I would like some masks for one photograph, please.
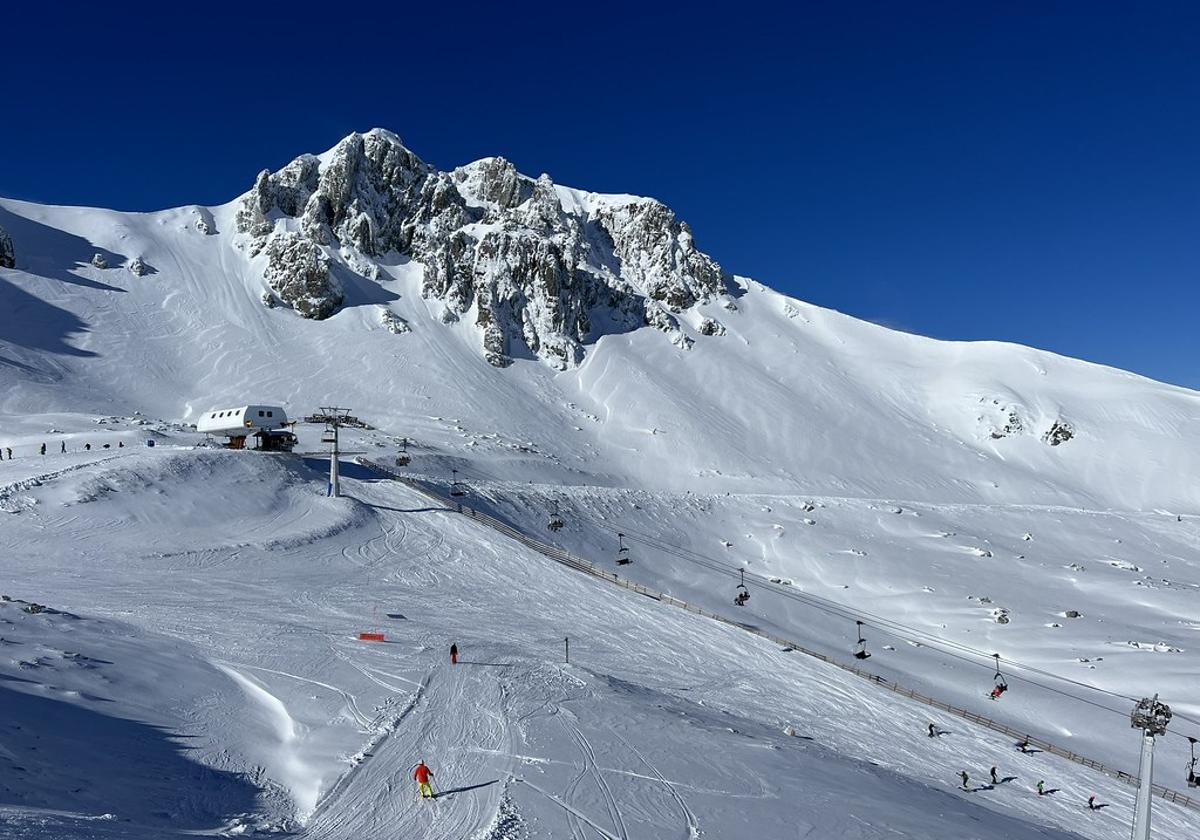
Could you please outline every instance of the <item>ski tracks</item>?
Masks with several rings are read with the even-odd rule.
[[[512,759],[505,757],[504,766],[481,766],[477,754],[463,748],[468,745],[492,750],[503,756],[512,752],[512,738],[508,726],[507,691],[489,670],[458,666],[443,666],[432,671],[410,706],[400,713],[387,735],[361,754],[361,759],[324,798],[303,834],[313,840],[364,840],[375,837],[419,837],[425,840],[459,840],[476,835],[494,822],[499,811],[505,783],[510,774]],[[434,783],[440,797],[431,801],[419,801],[409,774],[419,759],[427,760],[434,772]]]
[[[590,775],[600,793],[620,840],[628,840],[628,831],[615,797],[597,762],[593,747],[578,725],[578,718],[568,710],[558,706],[556,712],[557,718],[567,730],[579,747],[582,761],[581,772],[572,781],[565,793],[568,803],[580,781],[586,776]],[[572,833],[576,835],[576,826],[572,824]]]

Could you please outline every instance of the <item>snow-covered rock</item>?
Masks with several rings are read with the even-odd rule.
[[[442,321],[453,322],[472,312],[486,360],[501,368],[516,357],[533,356],[560,370],[581,362],[585,344],[606,333],[628,331],[648,324],[666,332],[679,347],[692,344],[671,314],[720,294],[725,278],[718,265],[695,248],[691,232],[664,204],[644,199],[585,198],[555,185],[548,175],[529,180],[502,158],[487,158],[449,172],[437,171],[410,152],[394,134],[379,129],[345,138],[325,156],[303,155],[277,172],[263,171],[237,208],[236,224],[251,257],[268,251],[267,279],[286,303],[293,297],[315,302],[300,313],[320,320],[337,310],[342,296],[330,286],[329,262],[320,271],[316,248],[351,272],[373,281],[380,279],[379,259],[396,252],[423,265],[422,296],[445,303]],[[303,265],[305,293],[284,292],[282,277],[296,274],[293,263]]]
[[[265,277],[280,299],[304,317],[319,320],[333,314],[341,304],[343,297],[341,289],[329,272],[329,259],[322,248],[311,240],[298,233],[284,231],[270,236],[265,249],[267,261]]]
[[[96,252],[91,259],[91,264],[96,268],[101,269],[105,269],[108,267],[107,260],[102,253]]]
[[[141,256],[136,256],[128,265],[128,269],[133,275],[141,277],[148,273],[149,267]]]

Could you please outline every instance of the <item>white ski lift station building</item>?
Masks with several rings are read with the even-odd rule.
[[[258,448],[273,451],[290,451],[297,441],[291,430],[286,413],[282,407],[269,405],[246,405],[241,407],[212,409],[202,414],[196,424],[197,431],[216,436],[228,437],[230,448],[239,449],[245,448],[246,437],[253,436],[258,440]]]

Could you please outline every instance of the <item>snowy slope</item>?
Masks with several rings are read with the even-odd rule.
[[[627,593],[608,591],[391,483],[359,479],[348,464],[347,500],[323,498],[321,471],[283,459],[158,447],[111,455],[47,456],[57,469],[23,492],[26,512],[8,518],[0,539],[7,585],[20,585],[26,600],[50,603],[80,616],[28,615],[14,602],[0,606],[7,642],[0,665],[10,715],[3,760],[44,776],[76,759],[31,753],[20,733],[32,730],[91,746],[92,734],[71,730],[68,715],[92,718],[94,732],[161,726],[128,747],[158,756],[154,769],[198,798],[210,823],[185,820],[169,797],[119,798],[142,757],[87,777],[85,786],[50,797],[19,774],[5,773],[0,836],[161,837],[199,827],[232,831],[301,825],[310,837],[784,837],[804,834],[880,837],[1121,837],[1130,812],[1131,790],[1054,758],[1019,755],[1005,738],[944,719],[948,734],[931,742],[924,734],[928,711],[744,634]],[[256,768],[248,778],[290,791],[290,802],[270,794],[249,805],[244,782],[215,784],[201,764]],[[431,762],[442,798],[415,804],[407,772],[419,757]],[[1014,779],[992,790],[954,794],[959,768],[982,780],[992,763]],[[205,540],[191,528],[215,494],[230,504],[229,513]],[[1190,818],[1169,805],[1159,807],[1161,824],[1186,833]],[[37,575],[21,574],[23,553],[35,538],[42,549]],[[1036,778],[1047,778],[1061,793],[1041,800],[1029,791]],[[382,629],[389,642],[371,646],[353,638],[362,629]],[[1081,805],[1090,792],[1112,806],[1091,815]],[[100,664],[88,670],[59,650],[77,651]],[[26,464],[5,462],[3,479],[10,484]],[[445,661],[451,640],[463,651],[458,667]],[[572,665],[561,664],[562,638],[571,637]],[[155,515],[153,503],[169,506],[176,516]]]
[[[528,354],[499,369],[490,363],[476,303],[452,318],[448,300],[428,291],[425,266],[407,255],[329,248],[345,300],[323,321],[264,305],[264,264],[237,229],[244,198],[223,206],[136,214],[0,200],[0,226],[12,237],[15,268],[0,268],[0,447],[12,445],[18,461],[0,463],[4,591],[119,625],[149,651],[183,645],[207,676],[183,675],[171,703],[194,706],[197,681],[255,709],[253,730],[198,712],[201,766],[248,773],[260,795],[249,823],[274,826],[305,817],[317,837],[364,831],[362,805],[318,808],[317,801],[356,803],[406,789],[399,765],[338,786],[345,761],[388,731],[450,750],[458,740],[528,760],[555,781],[547,786],[507,759],[492,767],[497,782],[434,817],[446,837],[494,818],[501,837],[513,812],[532,836],[599,836],[585,821],[608,815],[600,830],[621,837],[616,810],[631,806],[652,812],[629,836],[665,836],[698,820],[711,836],[739,836],[727,799],[738,792],[761,836],[787,836],[824,779],[862,779],[862,760],[899,775],[856,784],[854,818],[878,826],[899,801],[944,817],[944,834],[1020,836],[1032,828],[978,827],[974,808],[944,797],[955,772],[1013,761],[1011,747],[973,731],[964,745],[920,740],[928,713],[713,628],[698,627],[567,576],[495,537],[428,511],[406,491],[350,480],[357,503],[322,500],[321,463],[144,449],[143,442],[192,443],[182,424],[214,405],[277,401],[295,417],[334,401],[378,427],[347,444],[387,460],[401,435],[413,440],[413,471],[445,485],[456,468],[477,502],[526,530],[610,564],[618,530],[630,535],[636,562],[621,573],[843,658],[853,648],[855,615],[867,620],[877,672],[1136,773],[1127,701],[1017,668],[1015,662],[1126,697],[1157,691],[1181,714],[1200,720],[1196,695],[1200,526],[1196,513],[1200,394],[1013,344],[941,342],[889,330],[793,300],[745,277],[671,315],[678,326],[632,328],[598,303],[579,360],[560,369]],[[1094,837],[1117,831],[1130,795],[1079,769],[1049,760],[1021,773],[1022,795],[988,792],[987,808]],[[536,216],[536,184],[587,232],[598,216],[647,203],[632,196],[603,196],[519,177],[487,159],[447,174],[473,211]],[[578,726],[612,772],[658,777],[621,747],[651,732],[650,763],[662,770],[683,719],[705,732],[675,764],[696,796],[658,781],[663,807],[646,806],[646,790],[617,794],[556,708],[544,695],[580,680]],[[525,662],[511,677],[432,679],[436,651],[472,625],[498,655]],[[417,640],[391,657],[351,640],[357,628],[438,597],[442,612],[422,612]],[[577,629],[609,640],[582,670],[550,669],[560,637]],[[683,671],[657,674],[653,658],[630,659],[630,639],[677,653],[696,634],[710,634]],[[823,745],[801,768],[763,747],[789,722]],[[466,693],[492,697],[478,715],[413,726],[423,696],[438,710]],[[639,256],[597,238],[581,248],[595,271],[618,271]],[[966,651],[1002,653],[1014,688],[999,704],[986,700],[992,666]],[[214,825],[242,819],[238,789],[196,806]],[[712,723],[728,711],[762,740],[739,754]],[[1077,824],[1083,789],[1114,801],[1099,832]],[[1071,796],[1029,807],[1028,772],[1051,779]],[[1165,783],[1178,787],[1186,744],[1174,735],[1163,743]],[[177,719],[151,716],[132,698],[114,717],[179,728]],[[730,603],[738,567],[756,588],[742,611]],[[646,275],[604,277],[646,295]],[[547,716],[530,734],[516,726],[535,706]],[[41,809],[32,786],[5,804]],[[552,505],[568,519],[558,535],[544,529]],[[303,225],[277,208],[270,217],[279,231]],[[302,449],[318,450],[316,428],[300,426]],[[862,715],[875,715],[881,735],[863,739]],[[819,833],[855,832],[848,823],[815,822]],[[861,704],[849,719],[829,715],[830,705]],[[482,237],[501,222],[476,221],[464,228]],[[412,554],[437,560],[402,576]],[[150,805],[128,816],[151,832]],[[96,815],[83,798],[58,810]],[[70,829],[105,836],[107,820]],[[705,758],[735,754],[736,772]],[[638,613],[614,629],[611,610]],[[377,828],[410,817],[383,811]],[[394,584],[391,604],[372,594]],[[1172,729],[1200,735],[1181,717]],[[1196,822],[1175,814],[1185,836]]]

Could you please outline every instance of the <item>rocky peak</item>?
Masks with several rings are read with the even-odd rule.
[[[342,304],[342,291],[332,272],[335,266],[376,280],[380,258],[393,252],[423,264],[422,295],[445,303],[444,320],[455,320],[472,312],[486,359],[500,367],[519,357],[536,357],[560,369],[578,363],[593,334],[594,313],[603,312],[605,328],[625,331],[648,325],[666,331],[681,348],[691,345],[673,314],[723,293],[724,276],[719,266],[695,247],[690,230],[661,202],[590,195],[564,206],[563,194],[547,174],[530,180],[502,157],[486,158],[448,172],[437,171],[408,150],[395,134],[378,129],[348,136],[323,156],[301,156],[275,173],[264,171],[241,201],[236,222],[251,258],[266,254],[264,276],[275,297],[305,317],[320,319],[334,314]]]

